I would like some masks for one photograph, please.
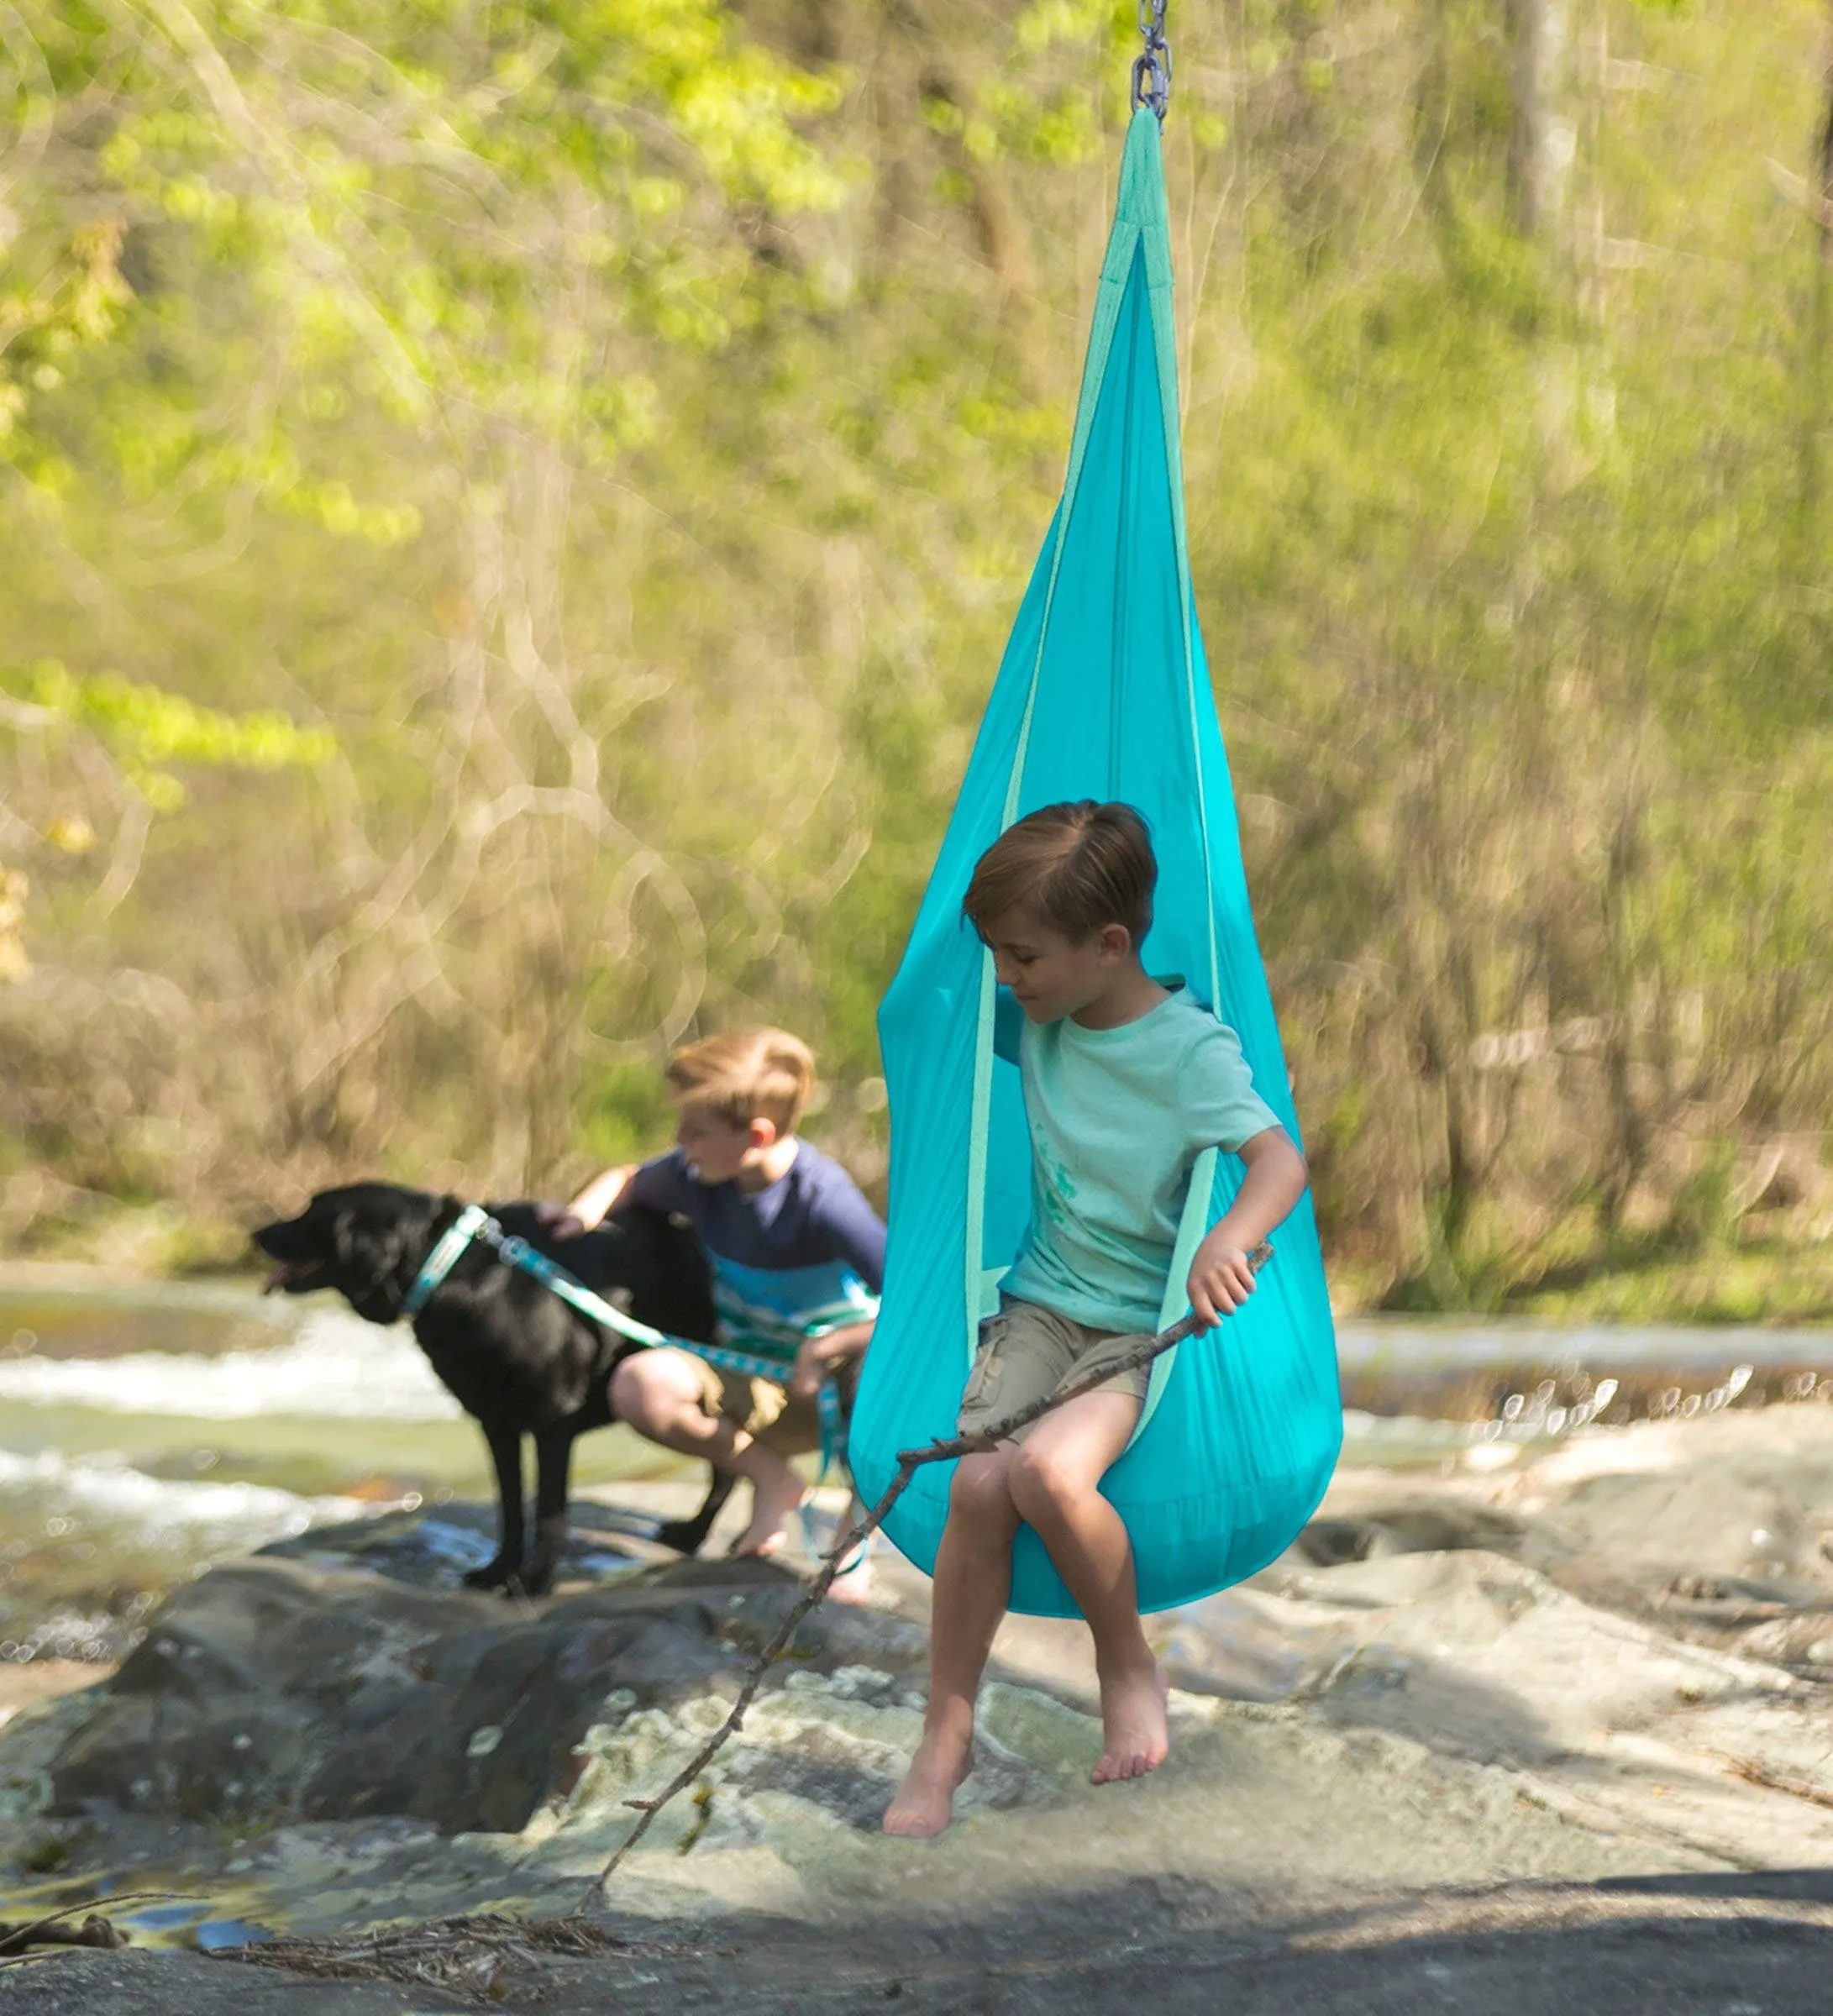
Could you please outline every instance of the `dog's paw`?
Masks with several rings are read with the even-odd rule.
[[[462,1579],[466,1587],[481,1590],[507,1589],[520,1581],[519,1564],[498,1559],[465,1573]]]
[[[696,1555],[706,1538],[709,1526],[701,1520],[664,1521],[658,1526],[654,1534],[655,1542],[685,1556]]]

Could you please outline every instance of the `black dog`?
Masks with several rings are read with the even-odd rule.
[[[472,1242],[413,1320],[414,1334],[441,1381],[481,1426],[495,1466],[501,1505],[497,1555],[465,1578],[473,1587],[547,1590],[566,1537],[569,1478],[574,1438],[613,1420],[608,1391],[612,1372],[636,1347],[582,1315],[528,1274],[505,1263],[487,1243]],[[278,1264],[267,1286],[292,1295],[334,1288],[361,1317],[382,1326],[395,1322],[428,1255],[463,1208],[458,1200],[374,1182],[318,1193],[301,1215],[255,1231],[254,1242]],[[529,1204],[487,1206],[506,1232],[518,1236],[637,1320],[691,1341],[712,1341],[715,1316],[706,1265],[692,1231],[654,1211],[626,1210],[593,1232],[556,1242]],[[654,1537],[686,1554],[697,1551],[732,1488],[732,1478],[717,1471],[706,1500],[693,1520],[662,1525]],[[525,1557],[521,1439],[525,1433],[535,1438],[538,1472],[534,1546]]]

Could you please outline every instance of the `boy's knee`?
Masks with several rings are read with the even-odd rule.
[[[1016,1519],[1006,1478],[1006,1461],[991,1456],[968,1457],[958,1462],[950,1492],[950,1512],[958,1512],[979,1522],[1004,1515]]]
[[[637,1360],[627,1359],[616,1367],[612,1375],[609,1391],[613,1410],[619,1418],[628,1422],[633,1421],[645,1410],[643,1384],[636,1369]]]
[[[1043,1503],[1062,1504],[1085,1495],[1092,1487],[1085,1462],[1075,1453],[1047,1443],[1027,1442],[1021,1446],[1012,1462],[1010,1488],[1014,1499],[1022,1505]]]
[[[677,1383],[669,1376],[669,1368],[649,1353],[638,1353],[622,1361],[614,1370],[609,1388],[612,1407],[617,1416],[633,1426],[643,1427],[678,1411],[686,1396],[677,1390]]]

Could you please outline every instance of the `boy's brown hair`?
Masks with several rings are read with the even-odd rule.
[[[681,1103],[738,1130],[758,1118],[769,1119],[781,1138],[793,1133],[806,1108],[816,1079],[812,1053],[800,1039],[778,1028],[756,1027],[723,1033],[679,1048],[671,1055],[664,1071],[665,1080]]]
[[[1151,925],[1157,867],[1146,821],[1133,806],[1085,800],[1042,807],[1016,822],[980,857],[964,900],[962,910],[984,938],[996,918],[1022,910],[1079,944],[1111,923],[1126,927],[1137,952]]]

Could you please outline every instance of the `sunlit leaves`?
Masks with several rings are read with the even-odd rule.
[[[0,690],[12,690],[32,711],[21,718],[21,731],[52,734],[68,728],[87,730],[103,745],[155,811],[175,811],[184,801],[183,785],[175,771],[193,766],[266,771],[323,764],[335,753],[335,739],[325,728],[302,728],[282,713],[265,710],[235,714],[199,706],[180,695],[113,674],[76,674],[53,660],[0,679]],[[87,851],[67,843],[76,829],[66,816],[63,840],[53,841],[68,852]]]
[[[90,171],[145,239],[159,284],[143,312],[148,338],[203,373],[210,334],[195,322],[200,264],[234,276],[291,381],[288,400],[248,412],[251,433],[290,429],[297,480],[260,493],[286,510],[313,512],[331,532],[391,541],[411,535],[416,509],[405,500],[370,500],[307,423],[355,393],[389,422],[427,428],[489,417],[565,436],[598,429],[595,458],[615,450],[620,418],[643,438],[646,399],[587,393],[588,381],[628,371],[643,344],[717,349],[749,318],[750,260],[742,241],[706,231],[706,202],[757,202],[785,217],[838,204],[847,180],[803,129],[836,104],[838,81],[796,68],[743,38],[716,0],[542,0],[481,12],[453,0],[406,8],[367,0],[259,7],[224,0],[188,10],[176,4],[60,33],[69,67],[114,84],[87,147]],[[109,423],[128,486],[144,496],[211,405],[219,451],[231,412],[204,379],[192,386],[129,385]],[[40,323],[39,345],[100,330],[129,301],[113,265],[123,227],[117,223],[74,255],[61,293],[18,297],[9,312]],[[600,276],[570,345],[575,365],[557,369],[552,304],[582,269]],[[32,385],[17,373],[0,385],[0,420],[20,422]],[[37,480],[55,488],[57,465],[45,462]],[[216,464],[232,482],[239,455]]]
[[[101,343],[112,334],[133,293],[118,269],[123,228],[117,218],[105,218],[73,229],[52,260],[50,271],[31,280],[8,276],[4,250],[0,250],[0,454],[7,453],[7,438],[24,419],[34,392],[48,396],[62,386],[66,368],[81,346]]]

